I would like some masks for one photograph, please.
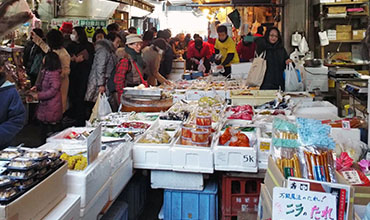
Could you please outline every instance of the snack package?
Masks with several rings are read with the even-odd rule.
[[[28,158],[24,158],[21,157],[13,159],[9,164],[8,167],[9,170],[29,170],[34,168],[40,165],[39,164],[39,163],[34,160]]]
[[[4,150],[0,152],[0,160],[5,160],[9,161],[13,159],[22,155],[22,153],[15,148],[10,148],[12,149],[7,148],[9,149],[4,149]]]
[[[334,151],[326,148],[321,148],[314,146],[306,146],[302,148],[301,158],[302,160],[302,164],[305,164],[304,177],[314,180],[328,182],[336,182],[335,173],[335,156]]]
[[[47,152],[45,152],[41,150],[33,149],[31,149],[29,150],[24,153],[24,157],[27,158],[28,158],[38,161],[47,159],[48,155]]]
[[[34,177],[37,173],[36,173],[35,169],[29,169],[31,170],[23,171],[10,170],[8,174],[9,177],[16,180],[27,180]]]
[[[14,181],[12,179],[7,176],[0,176],[0,188],[6,188],[12,185],[13,185]]]
[[[358,186],[370,186],[370,181],[366,175],[362,172],[361,171],[354,168],[347,168],[349,169],[344,169],[340,171],[338,171],[351,185]]]
[[[32,179],[24,180],[19,180],[13,185],[17,187],[18,187],[20,191],[26,191],[34,186],[37,182],[34,178],[30,178]]]

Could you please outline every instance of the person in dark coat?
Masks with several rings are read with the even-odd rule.
[[[8,147],[12,140],[23,127],[25,122],[26,115],[24,106],[20,97],[15,87],[15,85],[6,80],[6,75],[4,72],[0,72],[0,104],[1,102],[0,109],[0,149],[4,149],[4,148]],[[0,68],[4,65],[2,64]]]
[[[171,36],[170,32],[166,30],[162,30],[158,32],[157,37],[157,38],[161,38],[165,40],[167,44],[164,53],[160,67],[159,71],[161,75],[165,77],[165,78],[171,73],[172,69],[172,63],[175,56],[172,49],[171,45],[169,43]]]
[[[84,99],[86,93],[89,74],[90,74],[92,63],[93,63],[95,50],[94,49],[94,45],[88,41],[85,31],[83,27],[74,27],[71,36],[73,43],[73,53],[71,57],[71,71],[69,76],[70,82],[69,91],[69,95],[70,107],[66,114],[69,118],[73,119],[74,125],[77,126],[85,126],[86,114]]]
[[[285,49],[282,40],[280,32],[277,27],[270,27],[266,32],[264,37],[259,38],[256,40],[257,46],[256,50],[259,55],[266,50],[266,64],[267,66],[263,82],[260,88],[261,89],[269,90],[273,90],[281,88],[283,91],[285,88],[285,82],[283,78],[283,75],[286,65],[293,61],[289,59],[288,54]]]

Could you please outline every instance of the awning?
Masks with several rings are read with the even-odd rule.
[[[143,0],[109,0],[112,1],[120,3],[125,4],[136,7],[140,9],[145,10],[151,12],[153,12],[155,6]]]

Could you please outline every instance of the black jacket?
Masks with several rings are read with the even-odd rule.
[[[257,46],[256,50],[259,55],[264,51],[266,51],[266,66],[267,66],[263,82],[260,89],[279,89],[280,86],[283,91],[285,88],[285,82],[283,76],[284,71],[286,66],[286,61],[289,57],[283,45],[280,36],[278,41],[274,44],[269,43],[267,37],[263,38],[259,38],[256,40]],[[269,36],[269,32],[267,31],[266,36]]]
[[[161,63],[160,67],[159,72],[162,76],[166,77],[171,73],[172,69],[172,64],[174,57],[173,50],[172,52],[172,47],[168,44],[167,43],[167,48],[164,52],[164,54]]]

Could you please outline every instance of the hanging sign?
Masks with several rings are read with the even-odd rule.
[[[273,220],[279,220],[337,220],[337,205],[335,196],[327,193],[308,191],[294,190],[289,188],[275,187],[273,191]]]

